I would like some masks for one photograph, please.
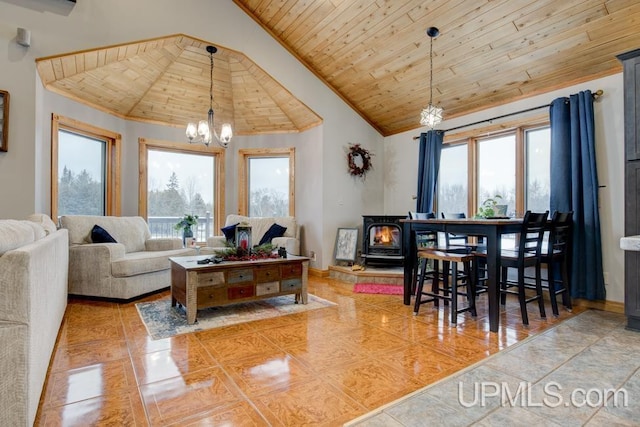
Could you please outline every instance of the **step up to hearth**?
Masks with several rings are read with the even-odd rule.
[[[389,267],[383,268],[367,266],[360,270],[354,269],[350,266],[329,266],[329,277],[333,279],[343,281],[349,283],[371,283],[388,284],[403,285],[404,276],[402,267]]]

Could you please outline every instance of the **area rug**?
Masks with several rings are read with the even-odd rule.
[[[218,307],[214,307],[198,310],[196,323],[192,325],[187,324],[186,313],[183,307],[171,307],[171,297],[151,302],[136,303],[136,307],[141,318],[146,327],[149,334],[154,340],[166,338],[176,335],[199,331],[246,322],[265,319],[333,306],[335,303],[310,294],[308,294],[308,304],[294,304],[294,295],[287,295],[261,300]]]
[[[375,283],[355,283],[353,290],[356,293],[378,294],[395,295],[402,295],[404,289],[402,285],[385,284]]]

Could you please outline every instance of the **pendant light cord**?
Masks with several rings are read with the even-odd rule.
[[[210,108],[212,111],[213,101],[213,54],[211,51],[210,56]]]
[[[433,37],[430,37],[430,98],[429,105],[432,105],[433,81],[433,56],[432,52],[433,42]]]

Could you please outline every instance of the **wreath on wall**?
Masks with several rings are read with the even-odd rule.
[[[358,144],[350,144],[347,155],[349,173],[351,176],[364,178],[367,172],[372,169],[371,157],[374,155],[362,147]]]

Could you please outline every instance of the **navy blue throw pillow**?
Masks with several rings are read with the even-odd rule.
[[[262,245],[266,243],[271,243],[272,239],[278,237],[282,237],[287,229],[287,228],[274,223],[267,231],[261,239],[258,245]]]
[[[235,241],[235,237],[236,227],[240,224],[238,223],[231,225],[221,228],[221,230],[225,237],[228,242],[233,242]]]
[[[91,231],[91,239],[93,243],[117,243],[117,241],[103,228],[98,225],[94,225]]]

